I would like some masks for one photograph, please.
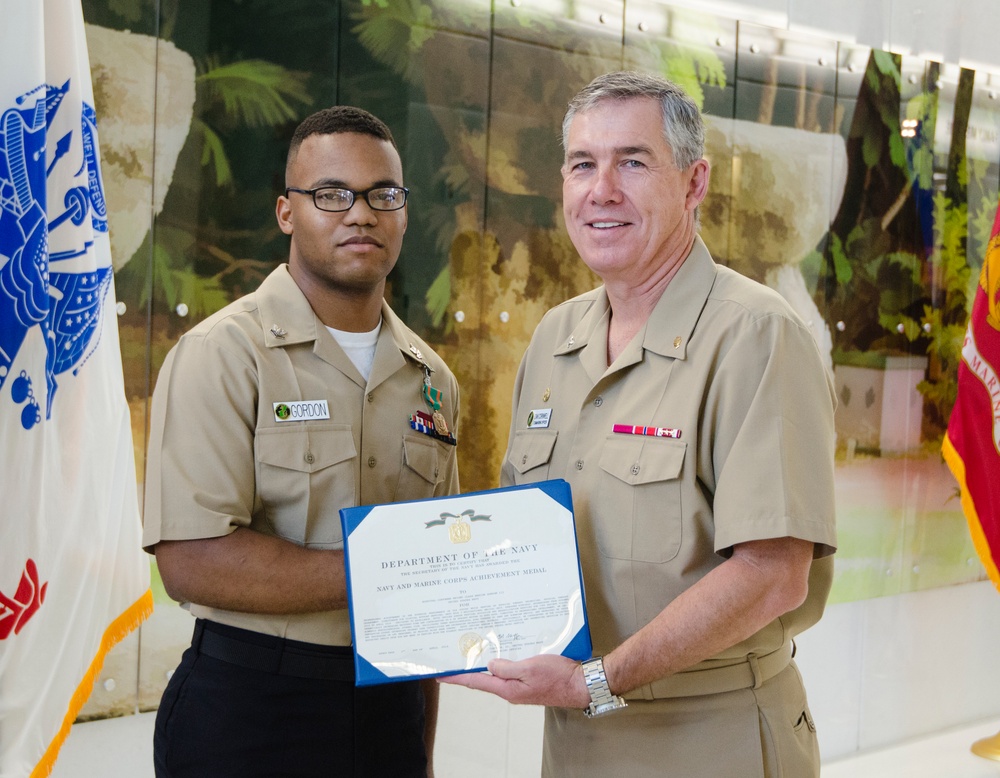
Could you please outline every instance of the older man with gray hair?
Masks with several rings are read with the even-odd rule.
[[[835,395],[811,332],[778,294],[714,262],[698,233],[697,209],[707,193],[709,175],[700,110],[679,87],[659,77],[629,72],[599,76],[571,101],[564,123],[563,197],[566,228],[584,263],[600,277],[604,285],[549,310],[535,332],[517,376],[509,441],[501,473],[504,486],[564,477],[571,484],[595,658],[579,663],[557,655],[490,663],[490,674],[455,676],[448,681],[492,692],[512,702],[546,705],[543,776],[723,776],[818,776],[818,745],[802,682],[793,660],[793,637],[820,619],[830,587],[835,543],[833,471]],[[550,409],[548,427],[527,422],[543,408]]]

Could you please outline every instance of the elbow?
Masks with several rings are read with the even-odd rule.
[[[810,573],[812,568],[814,544],[800,540],[790,538],[786,540],[785,552],[778,563],[771,568],[774,574],[773,585],[771,591],[774,616],[781,616],[798,608],[804,604],[809,594]]]
[[[191,598],[187,589],[187,584],[191,577],[186,573],[185,556],[181,543],[172,541],[161,541],[154,548],[154,552],[158,570],[164,589],[169,597],[177,602],[189,602]]]
[[[796,576],[790,580],[784,585],[779,593],[778,609],[781,615],[792,611],[804,604],[808,595],[808,573],[803,576]]]
[[[805,603],[809,592],[809,582],[811,566],[811,556],[795,560],[795,564],[791,564],[786,567],[783,575],[775,579],[775,585],[772,591],[774,615],[781,616],[798,608]]]

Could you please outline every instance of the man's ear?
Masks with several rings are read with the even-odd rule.
[[[275,212],[279,228],[284,234],[289,235],[293,234],[292,211],[290,200],[284,196],[279,196],[277,199]]]
[[[689,170],[689,181],[686,205],[689,210],[693,210],[699,206],[707,195],[710,176],[710,165],[706,158],[701,158],[692,164]]]

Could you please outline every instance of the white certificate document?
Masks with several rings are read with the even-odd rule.
[[[536,484],[434,499],[341,510],[350,615],[354,642],[357,686],[483,670],[492,658],[522,659],[542,654],[559,654],[582,660],[592,656],[569,484],[561,479]]]

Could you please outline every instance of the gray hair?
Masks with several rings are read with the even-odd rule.
[[[607,74],[597,77],[570,101],[562,126],[563,147],[566,152],[570,125],[576,114],[586,112],[606,100],[625,100],[639,98],[657,99],[661,103],[664,137],[672,152],[674,164],[682,171],[704,156],[704,142],[705,132],[700,110],[692,98],[673,82],[658,76],[632,71],[622,71]]]

